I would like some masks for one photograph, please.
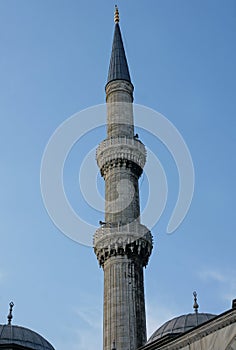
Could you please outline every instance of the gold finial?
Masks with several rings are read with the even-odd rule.
[[[195,290],[193,293],[194,298],[194,302],[193,307],[196,314],[198,313],[198,310],[199,306],[197,302],[197,294]]]
[[[115,5],[115,9],[114,20],[115,23],[119,23],[119,12],[118,7],[119,6]]]

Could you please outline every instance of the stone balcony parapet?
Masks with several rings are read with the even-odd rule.
[[[103,265],[107,258],[111,256],[118,255],[139,256],[143,262],[143,266],[146,266],[153,247],[153,241],[151,233],[147,227],[139,223],[131,223],[126,225],[110,224],[103,224],[100,228],[96,230],[94,237],[94,249],[98,259],[100,265]]]
[[[98,165],[100,169],[106,164],[112,161],[119,159],[124,160],[131,161],[136,164],[137,164],[142,170],[144,166],[146,161],[146,151],[145,147],[142,142],[134,138],[122,137],[114,138],[107,139],[101,142],[98,147],[96,151],[96,158]]]

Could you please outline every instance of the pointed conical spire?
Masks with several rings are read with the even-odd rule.
[[[115,18],[114,16],[115,23],[115,27],[113,41],[112,50],[109,68],[108,78],[107,83],[108,83],[114,80],[125,80],[131,82],[128,66],[124,48],[120,29],[119,24],[119,14],[117,6],[115,8]]]

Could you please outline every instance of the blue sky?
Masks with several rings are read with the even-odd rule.
[[[0,0],[0,37],[2,50],[0,67],[1,155],[1,191],[0,208],[1,212],[0,297],[0,323],[5,322],[10,300],[15,302],[13,323],[31,328],[43,335],[59,350],[67,348],[84,350],[102,346],[102,301],[103,275],[92,249],[78,244],[67,238],[54,226],[44,207],[40,190],[40,165],[45,146],[55,129],[66,119],[77,112],[105,101],[104,87],[106,82],[114,26],[113,21],[114,2],[110,0],[94,1],[56,0]],[[135,102],[159,111],[173,123],[185,139],[192,156],[196,176],[194,197],[188,215],[175,233],[166,235],[166,227],[178,194],[178,178],[175,164],[165,147],[145,133],[139,132],[142,140],[159,158],[166,173],[169,189],[167,206],[160,220],[152,229],[155,245],[149,264],[145,272],[145,283],[148,329],[149,335],[162,323],[172,317],[192,311],[192,292],[197,289],[199,296],[200,312],[220,313],[231,307],[231,298],[236,297],[235,250],[235,123],[235,63],[236,5],[234,0],[180,0],[118,1],[123,37],[135,92]],[[85,219],[95,225],[99,216],[80,201],[78,173],[83,156],[81,150],[90,150],[106,136],[102,128],[82,140],[82,144],[74,147],[65,166],[65,188],[76,212],[82,211]],[[140,187],[144,203],[148,196],[145,178]],[[94,180],[102,187],[98,176]]]

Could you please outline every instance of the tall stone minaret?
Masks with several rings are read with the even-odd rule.
[[[147,264],[152,250],[152,236],[148,229],[140,223],[139,185],[138,180],[142,173],[146,158],[145,147],[134,133],[133,112],[133,90],[119,26],[119,14],[116,6],[115,17],[115,26],[111,58],[106,88],[107,116],[107,137],[97,148],[96,159],[102,175],[105,181],[105,222],[100,222],[101,226],[94,235],[94,249],[98,260],[104,271],[104,295],[103,350],[110,350],[114,348],[118,350],[134,350],[146,343],[146,324],[144,290],[143,269]]]

